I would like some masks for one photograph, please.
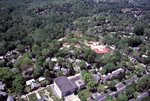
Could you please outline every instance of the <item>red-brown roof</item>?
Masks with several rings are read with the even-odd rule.
[[[96,48],[93,50],[97,53],[107,53],[108,52],[107,48],[103,48],[102,51],[100,51]]]

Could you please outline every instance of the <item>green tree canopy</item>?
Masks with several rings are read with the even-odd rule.
[[[128,101],[128,99],[126,95],[122,94],[120,94],[117,98],[118,101]]]
[[[92,75],[88,73],[85,73],[82,78],[86,84],[92,79]]]

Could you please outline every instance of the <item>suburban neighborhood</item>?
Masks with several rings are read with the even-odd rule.
[[[150,101],[150,0],[70,0],[0,0],[0,76],[0,101]]]

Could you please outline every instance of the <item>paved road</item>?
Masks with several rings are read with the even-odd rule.
[[[115,93],[121,94],[121,93],[125,91],[125,89],[126,85],[132,83],[130,82],[135,81],[139,78],[136,76],[133,78],[132,78],[127,81],[126,80],[126,84],[121,84],[117,87],[117,91],[109,91],[106,93],[102,94],[94,99],[95,100],[100,101],[105,101],[105,97],[107,93],[108,94],[112,96],[114,98],[115,97]],[[147,74],[143,74],[142,77],[143,77]],[[92,101],[93,101],[93,100],[89,100]],[[150,72],[149,71],[149,73],[150,73]]]

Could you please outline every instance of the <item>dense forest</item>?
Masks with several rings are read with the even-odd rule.
[[[56,65],[60,66],[61,68],[70,69],[68,75],[71,76],[80,72],[87,72],[88,70],[86,63],[89,63],[94,69],[98,68],[103,67],[102,71],[100,71],[101,75],[108,74],[115,70],[120,68],[127,69],[131,74],[136,71],[139,76],[141,72],[145,72],[145,69],[137,69],[135,65],[142,63],[150,67],[150,2],[149,0],[79,0],[0,0],[0,69],[0,81],[6,84],[5,88],[7,93],[15,93],[14,95],[20,94],[24,94],[31,91],[26,90],[25,82],[33,77],[38,83],[38,79],[41,75],[46,78],[48,82],[40,83],[45,86],[54,82],[51,79],[62,76],[62,71],[54,71],[53,68]],[[92,41],[93,42],[97,42],[100,44],[105,45],[109,52],[105,54],[99,54],[89,47],[84,44]],[[74,61],[77,59],[83,60],[77,64],[80,67],[81,71],[75,71],[73,67],[76,66],[68,60],[71,59]],[[119,81],[123,79],[125,75],[123,74],[118,74],[121,75]],[[130,60],[134,59],[138,60],[134,63]],[[55,62],[51,61],[54,58],[58,59]],[[116,47],[113,49],[109,48],[112,46]],[[62,41],[58,40],[63,37]],[[18,70],[13,71],[14,68]],[[126,55],[121,55],[124,53]],[[86,74],[91,76],[91,74]]]
[[[22,44],[27,46],[27,45],[31,46],[35,43],[39,45],[47,39],[48,40],[52,41],[53,39],[57,39],[65,35],[65,30],[68,28],[72,30],[76,29],[75,25],[73,23],[76,19],[82,17],[93,16],[94,14],[98,14],[102,12],[106,12],[110,14],[111,15],[122,14],[121,10],[124,8],[128,8],[132,7],[132,8],[136,7],[136,6],[132,4],[128,4],[128,2],[124,1],[117,3],[119,2],[106,2],[102,1],[98,2],[98,3],[92,0],[65,0],[60,1],[56,0],[10,0],[6,1],[2,0],[0,2],[0,6],[1,10],[0,13],[0,38],[1,42],[0,45],[1,50],[0,53],[1,55],[5,53],[9,50],[13,49],[18,45]],[[81,28],[81,31],[85,31],[88,27],[87,25],[84,25],[85,28]],[[98,19],[99,21],[103,20],[104,22],[105,18],[100,18],[102,19]],[[142,10],[147,8],[142,8],[143,6],[144,5],[140,5]],[[99,23],[98,21],[97,26]]]

